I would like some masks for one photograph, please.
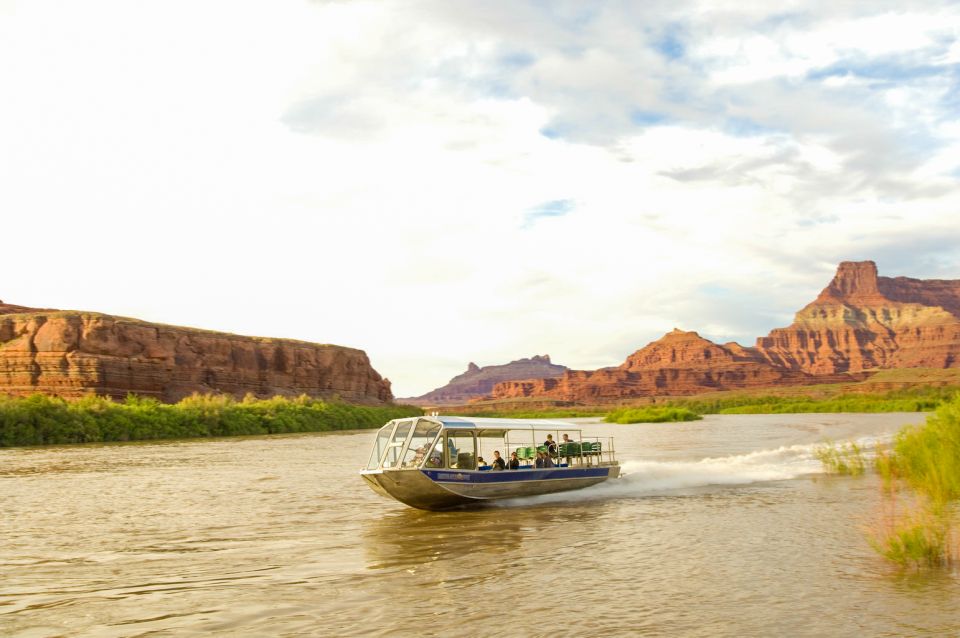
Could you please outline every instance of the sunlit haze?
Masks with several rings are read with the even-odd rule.
[[[620,364],[629,353],[677,326],[716,340],[750,344],[813,299],[842,260],[874,259],[881,275],[960,279],[960,6],[951,2],[791,3],[697,2],[59,2],[0,2],[0,206],[4,276],[0,281],[0,300],[25,306],[82,309],[223,331],[339,344],[364,349],[399,397],[423,394],[475,363],[488,365],[548,352],[555,362],[582,370]]]

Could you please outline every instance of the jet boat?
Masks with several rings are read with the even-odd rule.
[[[502,499],[537,495],[581,489],[619,476],[620,468],[615,456],[612,437],[584,437],[581,431],[564,422],[478,418],[447,416],[424,416],[390,421],[378,431],[367,466],[359,473],[374,491],[412,507],[427,510],[439,510]],[[506,462],[506,469],[481,465],[477,461],[486,455],[488,461],[494,459],[493,450],[498,450]],[[512,453],[516,453],[515,469],[509,469]]]

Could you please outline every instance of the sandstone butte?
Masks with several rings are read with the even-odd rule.
[[[0,392],[23,396],[37,392],[71,398],[91,394],[121,398],[131,393],[172,403],[195,392],[229,394],[240,398],[250,393],[258,397],[307,395],[322,398],[338,398],[346,402],[375,405],[392,402],[390,382],[375,371],[363,350],[291,340],[252,337],[158,324],[90,312],[35,309],[0,303]]]
[[[569,370],[554,378],[511,380],[496,384],[487,398],[498,399],[538,398],[577,404],[596,404],[640,397],[689,395],[712,391],[846,381],[864,377],[871,371],[895,368],[960,368],[960,280],[926,280],[879,277],[874,261],[841,263],[833,280],[814,301],[798,312],[791,326],[773,330],[768,336],[759,338],[753,348],[734,343],[716,344],[692,332],[674,330],[629,356],[621,366],[593,371]]]
[[[569,369],[565,366],[552,363],[549,355],[537,355],[532,357],[519,359],[506,364],[480,367],[471,361],[465,372],[455,377],[446,385],[418,397],[399,399],[404,403],[435,406],[465,403],[469,400],[489,394],[497,383],[513,379],[537,379],[558,377]]]

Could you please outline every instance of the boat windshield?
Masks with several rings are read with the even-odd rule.
[[[404,468],[419,468],[427,456],[433,445],[432,445],[440,430],[440,425],[435,422],[424,419],[420,419],[414,429],[405,453],[401,467]]]
[[[385,425],[379,430],[367,467],[368,470],[373,470],[379,468],[381,459],[396,425],[396,421],[391,421]]]
[[[414,426],[414,419],[406,419],[398,422],[396,429],[387,447],[386,455],[382,462],[382,468],[393,468],[398,465],[404,445],[408,437]]]

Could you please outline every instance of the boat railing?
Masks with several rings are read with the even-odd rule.
[[[615,451],[612,437],[586,437],[579,441],[561,442],[557,448],[557,458],[566,460],[567,464],[592,465],[610,464],[615,463]]]
[[[551,456],[559,465],[574,466],[612,465],[616,463],[614,446],[612,437],[582,437],[576,441],[562,442],[549,447],[553,449]],[[539,453],[548,452],[547,444],[513,447],[508,445],[509,452],[515,452],[521,463],[532,465]]]

